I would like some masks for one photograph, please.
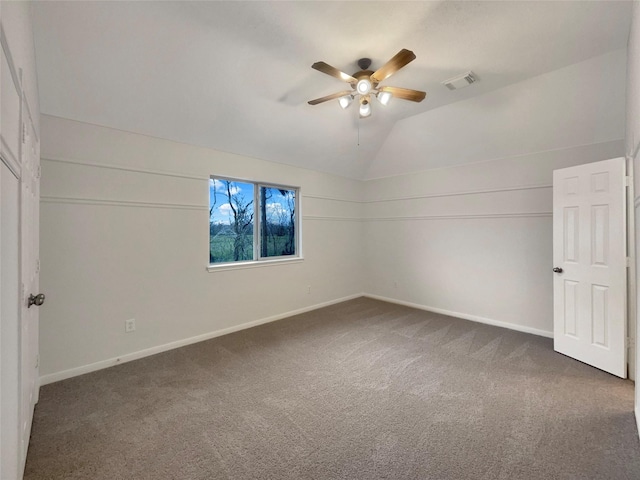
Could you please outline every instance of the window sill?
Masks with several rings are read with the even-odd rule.
[[[228,263],[216,265],[210,264],[207,268],[208,273],[215,272],[233,270],[237,270],[271,266],[296,263],[300,263],[304,261],[304,257],[297,257],[293,258],[253,261],[233,263]]]

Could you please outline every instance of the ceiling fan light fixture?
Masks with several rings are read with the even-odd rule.
[[[366,117],[370,116],[371,112],[371,107],[370,103],[366,100],[363,100],[360,105],[359,109],[359,113],[361,117]]]
[[[357,92],[362,95],[364,95],[368,94],[371,90],[372,86],[371,81],[367,78],[363,78],[358,81],[357,86]]]
[[[344,109],[348,108],[354,98],[350,95],[346,95],[344,96],[339,98],[339,104],[342,109]]]
[[[348,83],[351,89],[328,95],[308,101],[308,105],[317,105],[337,99],[341,109],[347,109],[354,99],[358,101],[360,118],[368,117],[372,114],[371,97],[375,96],[382,105],[386,105],[394,98],[420,103],[426,96],[426,92],[411,89],[381,85],[386,79],[417,58],[411,50],[402,49],[381,67],[375,71],[369,70],[371,63],[370,58],[361,58],[357,63],[361,70],[349,75],[324,62],[316,62],[311,67],[320,72]]]
[[[385,91],[381,91],[377,93],[376,97],[381,104],[385,106],[389,103],[392,97],[392,93]]]

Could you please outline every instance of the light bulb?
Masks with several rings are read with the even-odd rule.
[[[346,95],[344,96],[339,98],[339,104],[342,109],[346,109],[351,103],[353,99],[354,98],[350,95]]]
[[[365,78],[358,81],[357,86],[357,90],[359,94],[364,95],[368,94],[370,91],[372,86],[370,80]]]
[[[378,93],[376,97],[381,104],[387,106],[392,97],[392,93],[386,91],[382,91]]]
[[[371,113],[371,108],[370,103],[366,102],[362,102],[360,106],[359,111],[361,117],[368,117]]]

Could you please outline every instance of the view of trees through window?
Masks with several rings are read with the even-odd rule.
[[[264,258],[297,255],[296,228],[296,189],[263,185],[221,178],[212,177],[209,184],[210,202],[209,226],[210,238],[210,263],[222,263],[254,260]]]

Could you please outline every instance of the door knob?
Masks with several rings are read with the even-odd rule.
[[[562,273],[563,271],[563,269],[559,267],[554,267],[553,270],[553,272],[558,273]]]
[[[41,306],[44,302],[45,298],[44,294],[41,293],[37,295],[30,294],[28,301],[28,307],[29,309],[32,305]]]

